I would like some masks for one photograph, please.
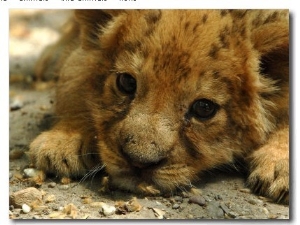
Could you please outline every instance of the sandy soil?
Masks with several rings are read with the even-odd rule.
[[[267,199],[253,194],[244,186],[244,175],[234,172],[225,172],[215,171],[206,174],[196,186],[202,190],[202,194],[193,195],[186,193],[172,193],[168,196],[157,197],[139,196],[119,191],[112,191],[108,193],[102,193],[99,189],[101,174],[91,175],[86,179],[67,182],[54,177],[49,177],[44,181],[38,184],[31,182],[24,174],[24,169],[28,168],[29,163],[26,152],[30,143],[40,132],[49,128],[54,115],[51,107],[54,100],[53,95],[53,89],[50,84],[38,84],[33,81],[33,66],[39,54],[46,45],[56,40],[59,36],[59,28],[67,17],[68,12],[61,10],[11,10],[10,15],[10,110],[9,129],[10,135],[9,144],[10,158],[9,169],[10,173],[9,190],[11,196],[21,190],[34,186],[42,195],[42,199],[37,203],[28,204],[31,208],[30,210],[11,204],[9,208],[9,218],[14,219],[62,219],[123,219],[127,218],[134,219],[289,219],[289,207],[273,203]]]

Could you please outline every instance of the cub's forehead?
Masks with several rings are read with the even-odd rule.
[[[223,70],[221,62],[225,60],[230,64],[230,54],[233,54],[231,37],[232,22],[231,17],[227,11],[217,10],[143,10],[139,11],[131,10],[128,14],[124,22],[126,27],[121,35],[122,39],[119,43],[120,50],[116,62],[116,70],[130,72],[137,74],[156,76],[161,83],[162,78],[167,78],[168,82],[177,81],[186,78],[197,77],[201,74],[214,73],[214,71]]]
[[[229,47],[226,38],[231,28],[231,17],[219,10],[143,10],[139,11],[133,10],[129,10],[125,18],[122,22],[123,24],[118,35],[120,38],[119,43],[119,47],[127,53],[136,53],[142,55],[146,59],[149,55],[153,58],[155,54],[164,54],[168,56],[172,53],[179,54],[184,58],[192,56],[196,53],[195,57],[202,58],[208,55],[214,56],[215,52],[223,45]]]
[[[232,21],[231,17],[227,11],[217,10],[142,10],[140,11],[130,10],[125,20],[123,21],[124,25],[124,33],[121,34],[124,41],[124,45],[130,50],[134,50],[134,47],[151,45],[152,49],[158,48],[174,47],[181,49],[186,49],[198,46],[203,48],[207,47],[207,43],[213,43],[215,38],[221,38],[231,29]]]

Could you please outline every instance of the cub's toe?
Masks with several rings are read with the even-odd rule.
[[[29,155],[33,164],[39,169],[43,170],[47,173],[53,173],[62,176],[77,176],[84,174],[85,169],[80,156],[80,150],[82,143],[80,135],[76,134],[68,134],[61,131],[49,131],[43,133],[36,138],[30,145]]]
[[[273,166],[268,168],[266,167],[258,167],[253,170],[249,177],[247,181],[247,185],[257,194],[266,196],[271,198],[275,201],[279,203],[288,204],[289,202],[289,164],[288,160],[280,160]]]

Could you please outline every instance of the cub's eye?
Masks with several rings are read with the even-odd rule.
[[[201,120],[206,120],[212,118],[216,113],[219,107],[217,104],[207,99],[199,99],[193,103],[191,110],[193,115],[197,118]]]
[[[123,93],[129,95],[133,95],[135,93],[136,89],[136,81],[134,77],[127,73],[119,73],[118,75],[117,73],[117,78],[116,83],[119,90]]]

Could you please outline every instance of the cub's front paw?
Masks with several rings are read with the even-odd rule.
[[[253,152],[249,158],[250,174],[247,183],[250,188],[255,192],[262,195],[272,198],[275,202],[287,204],[289,203],[289,130],[288,126],[284,128],[279,130],[272,135],[267,143],[259,149]]]
[[[250,175],[247,181],[247,185],[256,193],[272,198],[275,202],[287,204],[289,203],[289,160],[283,159],[271,164],[265,163],[258,164],[253,170]]]
[[[67,133],[63,131],[57,130],[50,130],[39,135],[30,145],[29,155],[33,163],[37,168],[42,170],[47,173],[51,173],[56,174],[60,176],[64,176],[68,177],[73,176],[80,176],[85,173],[85,169],[80,155],[82,144],[81,135],[77,133]]]

